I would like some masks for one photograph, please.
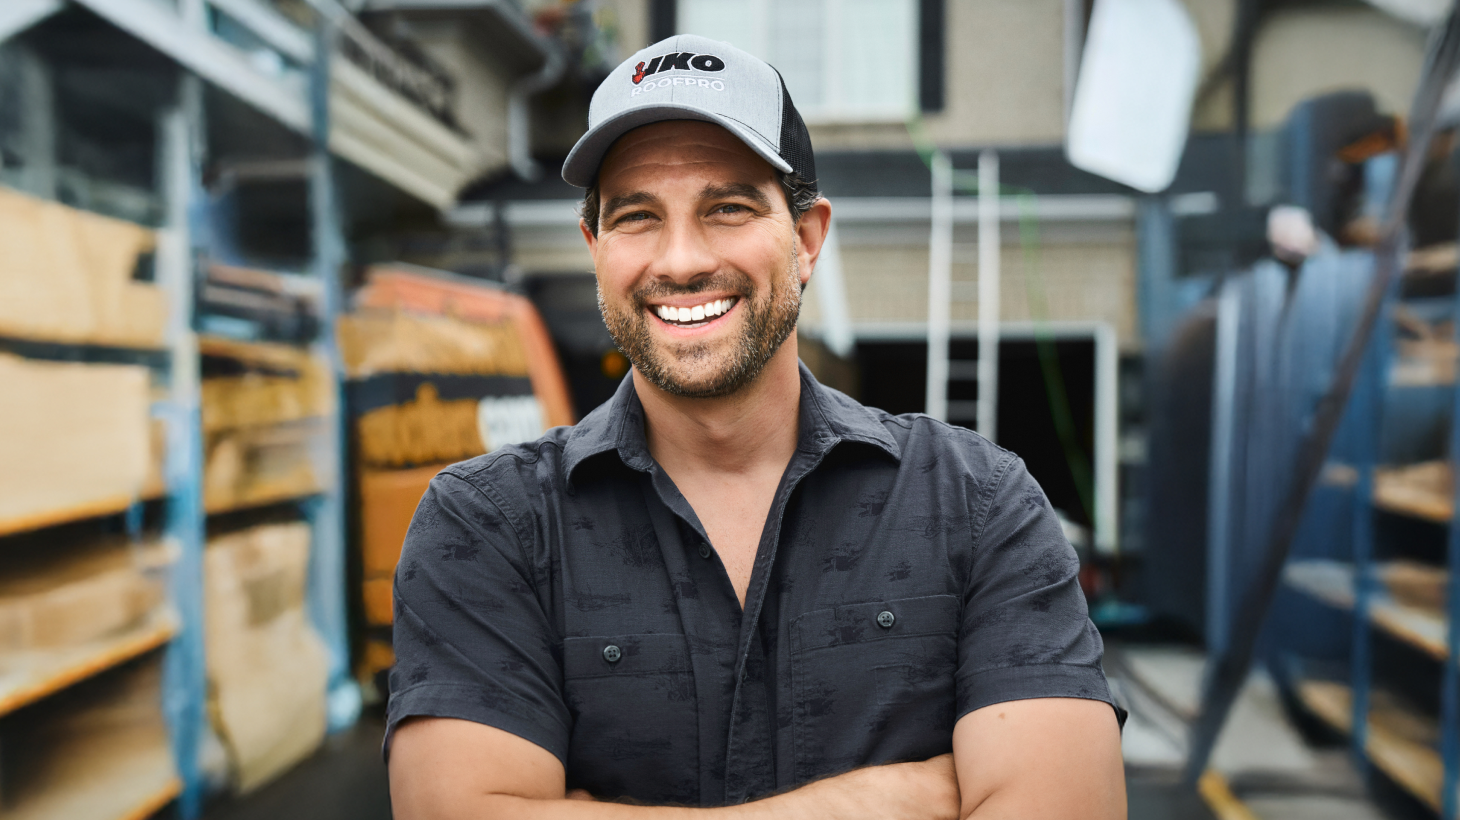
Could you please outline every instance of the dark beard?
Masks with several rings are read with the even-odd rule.
[[[759,301],[750,277],[738,271],[701,280],[683,288],[652,283],[633,293],[630,299],[631,313],[619,313],[606,306],[601,287],[598,296],[600,311],[611,337],[642,377],[671,395],[688,398],[712,398],[733,394],[756,379],[769,361],[794,331],[799,317],[801,289],[799,279],[799,259],[793,254],[785,274],[772,282],[767,297]],[[744,331],[734,343],[723,366],[704,383],[691,384],[675,379],[673,361],[662,348],[655,346],[651,332],[648,305],[657,300],[712,291],[731,292],[740,298],[735,309],[745,311]],[[681,348],[678,361],[703,362],[715,355],[709,345],[696,344]]]

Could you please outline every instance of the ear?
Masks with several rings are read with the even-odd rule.
[[[829,231],[832,210],[830,202],[824,198],[819,198],[802,216],[796,226],[796,250],[800,264],[800,279],[803,287],[807,284],[822,250]]]
[[[587,245],[590,255],[593,256],[596,264],[596,253],[598,237],[591,231],[585,221],[580,218],[579,227]]]

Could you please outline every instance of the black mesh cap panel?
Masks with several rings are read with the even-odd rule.
[[[792,168],[797,175],[819,193],[814,156],[810,136],[802,118],[793,103],[783,79],[777,70],[777,75],[781,81],[783,105],[779,146],[779,154]]]

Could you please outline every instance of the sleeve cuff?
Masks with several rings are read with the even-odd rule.
[[[387,726],[382,749],[382,757],[388,763],[393,733],[401,721],[413,717],[429,717],[461,719],[497,728],[522,738],[552,753],[566,766],[568,732],[566,726],[556,733],[544,728],[542,720],[503,707],[500,701],[495,705],[484,704],[481,689],[463,684],[424,683],[391,694],[387,711]],[[552,718],[551,723],[558,724],[558,720]]]
[[[959,677],[955,722],[967,714],[989,705],[1010,701],[1041,698],[1075,698],[1097,700],[1107,703],[1114,709],[1119,724],[1122,729],[1128,713],[1114,701],[1101,667],[1069,664],[1040,664],[1034,665],[990,668]]]

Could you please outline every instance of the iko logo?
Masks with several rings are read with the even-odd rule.
[[[708,54],[678,53],[672,52],[655,58],[647,63],[641,61],[636,66],[636,72],[632,77],[632,81],[636,86],[646,77],[662,71],[677,70],[696,70],[708,72],[717,72],[725,69],[725,63],[721,58]]]

